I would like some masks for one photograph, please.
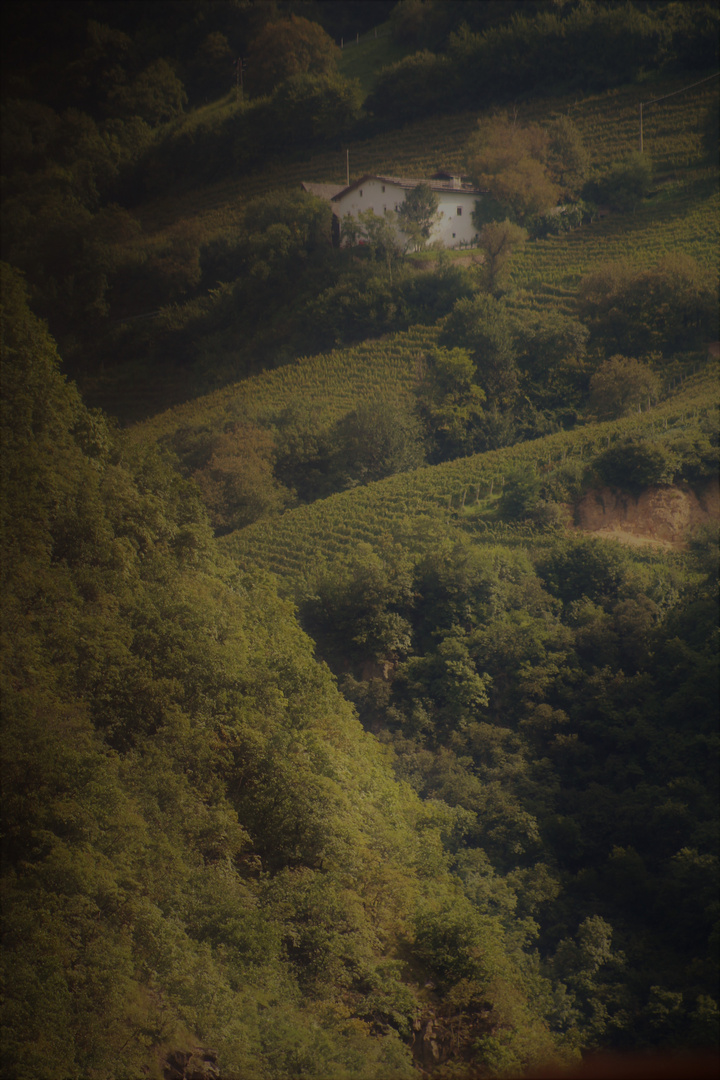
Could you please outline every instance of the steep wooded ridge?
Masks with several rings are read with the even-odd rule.
[[[377,1080],[606,1075],[596,1053],[625,1055],[608,1069],[712,1076],[719,1031],[717,624],[718,442],[718,7],[705,3],[204,3],[11,4],[3,9],[2,493],[2,1042],[0,1076],[9,1080]],[[478,248],[452,253],[400,250],[383,220],[366,216],[333,248],[329,205],[299,190],[301,181],[344,182],[347,147],[354,176],[466,173],[487,193],[477,210]],[[644,112],[644,154],[637,153],[639,103],[663,98]]]

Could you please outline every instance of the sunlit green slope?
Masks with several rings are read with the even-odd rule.
[[[259,522],[220,540],[222,547],[240,567],[262,566],[293,582],[315,572],[319,562],[343,561],[361,540],[375,545],[385,536],[403,537],[420,547],[424,536],[432,540],[449,522],[452,527],[472,508],[477,518],[474,530],[477,539],[506,540],[523,535],[523,527],[503,525],[492,511],[506,476],[517,467],[539,471],[548,483],[564,474],[579,481],[585,465],[603,449],[629,436],[661,440],[697,430],[698,422],[711,423],[718,396],[718,383],[712,374],[707,373],[688,380],[683,389],[661,405],[638,416],[564,432],[508,448],[402,474],[289,511],[279,518]]]

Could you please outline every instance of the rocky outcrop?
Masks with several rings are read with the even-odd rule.
[[[221,1075],[217,1062],[217,1051],[197,1047],[190,1051],[184,1050],[175,1050],[168,1054],[163,1065],[163,1074],[164,1080],[222,1080]]]
[[[685,486],[660,486],[648,488],[638,496],[608,488],[590,491],[575,508],[576,526],[586,532],[636,545],[647,544],[669,547],[682,546],[697,527],[717,522],[720,518],[720,488],[716,480],[697,492]]]
[[[484,1005],[464,1011],[453,1012],[445,1010],[428,1009],[414,1020],[411,1048],[415,1064],[422,1075],[430,1075],[438,1066],[448,1062],[469,1062],[475,1059],[477,1039],[492,1032],[490,1021],[491,1008],[488,1002]]]
[[[360,677],[362,681],[370,681],[374,679],[380,679],[384,681],[391,681],[395,670],[397,667],[397,661],[383,660],[367,660],[363,663]]]

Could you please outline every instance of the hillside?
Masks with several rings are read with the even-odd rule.
[[[481,109],[411,121],[398,130],[360,139],[349,139],[342,149],[311,151],[303,155],[303,161],[276,161],[251,174],[196,187],[183,195],[146,200],[135,212],[151,232],[160,231],[177,221],[200,219],[204,231],[227,227],[238,204],[269,189],[296,187],[306,180],[340,184],[345,181],[346,146],[350,155],[351,182],[366,173],[389,175],[428,176],[438,169],[463,170],[466,144],[482,113]],[[688,83],[688,79],[676,76],[659,78],[645,87],[625,86],[594,95],[538,96],[514,103],[520,121],[540,121],[556,114],[568,115],[579,128],[590,150],[592,167],[597,171],[637,147],[639,101],[672,93]],[[718,92],[711,83],[647,111],[644,126],[644,141],[660,174],[672,173],[679,181],[690,168],[691,178],[700,154],[705,111]]]
[[[717,572],[720,517],[717,6],[705,3],[384,2],[7,4],[2,18],[3,212],[0,319],[2,822],[1,1080],[506,1080],[612,1071],[714,1076],[720,1039],[718,620]],[[439,209],[431,188],[413,186],[397,218],[360,214],[334,245],[331,204],[300,189],[303,181],[345,183],[348,154],[351,180],[368,173],[421,178],[443,168],[470,178],[483,199],[449,209],[477,227],[477,249],[442,252],[427,243]]]
[[[551,311],[575,314],[577,288],[583,276],[616,259],[648,267],[668,255],[686,254],[714,274],[720,217],[715,170],[706,162],[703,144],[707,110],[717,96],[717,85],[711,81],[646,111],[643,137],[655,164],[655,183],[650,195],[630,213],[615,212],[567,233],[529,241],[512,255],[506,303],[516,313]],[[228,285],[161,311],[159,319],[116,325],[108,336],[110,358],[100,381],[96,370],[81,381],[93,400],[122,413],[148,412],[154,401],[193,398],[211,381],[218,385],[234,383],[233,372],[274,366],[306,356],[308,342],[322,333],[322,320],[328,316],[312,309],[313,299],[348,270],[347,265],[334,265],[319,278],[312,298],[292,292],[284,308],[281,295],[239,300],[244,306],[269,305],[265,328],[259,328],[228,308]],[[135,211],[146,231],[122,257],[147,259],[147,253],[172,241],[173,229],[193,229],[191,241],[201,252],[242,234],[243,208],[270,191],[298,191],[302,180],[343,182],[344,154],[311,154],[300,163],[279,163],[257,174],[196,189],[184,196],[146,202]],[[350,145],[351,176],[368,171],[423,176],[439,167],[462,168],[467,141],[477,124],[478,112],[409,123],[403,130]],[[584,138],[591,157],[590,175],[599,175],[636,146],[639,89],[635,85],[580,99],[543,97],[517,106],[523,122],[546,122],[555,115],[569,115]],[[371,314],[378,325],[375,334],[406,327],[411,320],[431,323],[438,315],[407,299],[413,272],[428,264],[405,259],[407,282],[389,300],[398,310],[390,317],[384,312],[365,313],[352,333],[361,338]],[[643,94],[661,95],[675,92],[683,83],[675,78],[653,83]],[[288,268],[296,292],[303,284],[294,265]],[[158,379],[150,377],[146,356],[151,355]],[[203,357],[211,350],[212,366]]]
[[[421,551],[424,543],[435,543],[445,526],[453,532],[466,526],[476,542],[544,543],[542,535],[535,527],[512,526],[496,516],[505,477],[519,467],[540,473],[547,488],[578,490],[583,471],[603,449],[633,437],[661,442],[697,432],[701,428],[717,432],[718,380],[715,371],[691,379],[664,403],[638,416],[561,433],[508,448],[397,475],[367,487],[344,492],[276,518],[250,526],[222,539],[222,548],[243,568],[259,565],[279,575],[292,588],[300,586],[303,576],[313,577],[321,565],[324,571],[349,559],[358,541],[376,547],[387,536]]]
[[[186,427],[200,426],[219,431],[241,418],[270,423],[293,403],[301,402],[312,411],[319,431],[364,401],[378,396],[408,398],[418,377],[418,356],[437,336],[432,327],[420,327],[385,338],[380,342],[369,341],[348,349],[340,349],[315,357],[301,357],[295,362],[250,378],[159,414],[140,424],[128,429],[127,438],[131,443],[161,440]]]

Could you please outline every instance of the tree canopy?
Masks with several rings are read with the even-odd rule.
[[[270,93],[281,83],[290,77],[307,74],[317,75],[329,75],[335,73],[339,49],[320,24],[292,13],[288,18],[278,19],[266,23],[252,40],[247,57],[246,85],[251,93],[256,96]]]
[[[425,246],[431,234],[432,228],[438,217],[438,196],[427,183],[419,183],[407,192],[398,212],[398,225],[408,238],[409,246],[414,250],[419,250]]]
[[[526,219],[542,213],[557,203],[560,189],[550,176],[546,164],[549,152],[550,136],[537,125],[523,126],[509,120],[505,113],[493,118],[480,121],[478,130],[468,145],[466,155],[468,173],[476,186],[489,193],[490,200],[481,200],[479,212],[486,215],[485,220],[507,217],[522,224]],[[492,203],[498,208],[494,212]]]

